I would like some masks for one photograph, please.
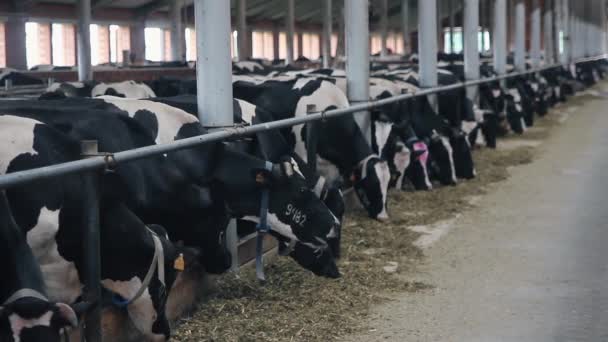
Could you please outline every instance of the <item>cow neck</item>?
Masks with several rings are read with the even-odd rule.
[[[4,302],[18,291],[25,288],[44,294],[43,281],[41,272],[32,252],[19,228],[16,224],[12,216],[5,193],[0,190],[0,261],[3,265],[3,280],[0,284],[0,302]]]

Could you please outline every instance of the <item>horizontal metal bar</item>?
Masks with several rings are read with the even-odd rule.
[[[463,82],[451,85],[429,89],[423,89],[414,93],[410,93],[354,105],[346,108],[314,113],[303,117],[298,117],[243,127],[235,127],[217,131],[204,135],[180,140],[165,144],[142,147],[113,154],[111,159],[102,156],[59,164],[28,170],[11,173],[0,176],[0,190],[26,183],[64,175],[104,168],[111,162],[112,165],[120,164],[145,158],[195,147],[200,145],[254,135],[261,132],[289,127],[314,121],[318,121],[369,110],[402,101],[414,98],[462,88],[539,72],[556,67],[562,64],[552,65],[473,81]],[[575,62],[580,63],[607,58],[608,54],[594,57],[581,59]]]

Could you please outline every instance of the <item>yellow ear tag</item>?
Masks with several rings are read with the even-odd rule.
[[[182,253],[181,252],[176,260],[175,258],[174,265],[174,269],[178,271],[183,272],[185,269],[185,262],[184,257]]]

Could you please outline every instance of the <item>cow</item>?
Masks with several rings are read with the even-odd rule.
[[[233,151],[222,144],[216,143],[170,154],[166,157],[161,158],[162,163],[172,166],[144,166],[146,160],[121,166],[117,171],[123,177],[134,198],[130,206],[146,222],[159,223],[166,227],[171,238],[202,249],[202,263],[214,273],[225,271],[230,264],[230,256],[225,247],[224,232],[229,219],[227,209],[235,217],[260,215],[260,187],[253,174],[265,171],[267,163],[255,157]],[[76,131],[86,132],[88,139],[97,139],[105,151],[115,152],[140,147],[142,143],[131,137],[135,129],[142,130],[138,140],[146,139],[145,145],[165,143],[189,137],[203,135],[206,131],[194,116],[180,110],[161,103],[112,97],[103,97],[96,99],[70,99],[62,101],[50,101],[57,109],[54,114],[43,115],[58,127],[77,126]],[[307,244],[305,248],[300,248],[298,257],[316,261],[306,266],[316,274],[337,277],[339,273],[331,252],[324,243],[327,235],[337,224],[336,219],[311,191],[299,191],[305,188],[305,181],[300,174],[292,171],[298,167],[288,158],[272,165],[272,172],[264,186],[270,187],[270,210],[274,215],[276,224],[289,239]],[[306,220],[297,222],[287,214],[287,205],[297,205],[300,213],[307,216]],[[119,134],[113,127],[117,125],[115,120],[128,121],[131,128]],[[306,249],[316,257],[310,258],[304,254]],[[90,118],[77,121],[79,115]]]
[[[37,85],[43,85],[44,81],[35,77],[22,73],[14,69],[10,68],[3,68],[0,74],[0,86],[6,86],[8,81],[14,86]]]
[[[41,95],[41,99],[59,99],[67,97],[97,97],[106,95],[126,98],[143,99],[156,97],[155,92],[147,84],[133,81],[126,81],[116,83],[78,82],[54,83],[47,89],[46,93]]]
[[[270,161],[275,162],[287,155],[294,159],[308,183],[308,185],[330,210],[340,223],[345,210],[343,197],[340,188],[341,182],[337,179],[331,184],[327,179],[316,172],[307,164],[290,148],[281,134],[276,131],[267,131],[256,134],[255,142],[249,139],[232,144],[238,146],[244,151]],[[263,109],[242,100],[234,99],[233,105],[234,120],[236,124],[262,124],[272,121],[272,116]],[[180,109],[194,116],[198,116],[197,97],[190,95],[184,95],[176,97],[151,99],[154,101],[163,103]],[[337,259],[340,255],[340,226],[338,225],[336,230],[330,233],[327,239],[333,254]]]
[[[174,261],[180,257],[192,259],[192,250],[175,246],[167,239],[164,230],[148,227],[124,205],[120,188],[124,186],[111,174],[100,177],[100,223],[101,273],[103,286],[116,295],[117,301],[124,303],[129,315],[142,334],[148,339],[158,341],[167,339],[170,335],[170,327],[164,313],[164,304],[177,272],[173,267]],[[15,221],[27,240],[41,268],[50,300],[73,304],[82,296],[84,267],[85,263],[82,246],[87,208],[86,196],[92,196],[92,185],[87,178],[77,175],[68,175],[7,189],[6,194]],[[79,143],[53,128],[38,121],[23,116],[1,115],[0,119],[2,131],[2,154],[0,162],[3,174],[75,160],[79,158]],[[154,256],[162,251],[164,255],[163,261]],[[148,278],[147,270],[153,271],[156,276]],[[164,272],[160,266],[151,268],[150,265],[163,264]],[[148,284],[144,283],[145,278],[150,280]]]
[[[388,164],[375,154],[353,118],[349,116],[329,119],[317,125],[315,134],[307,134],[308,126],[299,125],[281,131],[289,145],[307,162],[311,162],[308,157],[308,149],[316,147],[317,157],[324,165],[328,165],[331,169],[320,170],[324,176],[340,175],[354,186],[359,199],[370,217],[382,220],[388,219],[386,202],[390,176]],[[307,115],[309,106],[313,106],[318,111],[323,111],[347,107],[349,103],[344,93],[333,83],[323,80],[300,78],[286,80],[247,81],[240,78],[233,82],[234,97],[244,100],[264,109],[276,120]],[[316,142],[308,141],[308,136],[317,136]],[[335,179],[327,177],[330,182]]]
[[[339,230],[340,223],[309,187],[294,158],[288,155],[276,156],[272,177],[267,176],[268,183],[263,185],[270,187],[270,227],[284,241],[296,243],[297,248],[291,256],[304,267],[319,275],[330,277],[338,277],[339,273],[330,248],[327,244],[327,238],[332,236],[332,232]],[[263,170],[266,162],[253,156],[233,151],[225,147],[221,156],[216,162],[211,161],[207,164],[216,164],[213,177],[223,186],[213,193],[215,202],[226,203],[235,217],[246,217],[255,219],[260,210],[259,187],[251,177],[240,170],[247,170],[248,163],[251,170]],[[102,97],[101,100],[146,125],[156,136],[156,143],[167,143],[173,140],[202,135],[206,132],[194,116],[178,108],[158,102],[107,97]],[[205,159],[198,151],[183,151],[180,156],[190,163]],[[199,172],[207,166],[198,166],[190,172]],[[299,213],[298,217],[288,214],[295,211]],[[156,125],[149,119],[155,119]]]
[[[21,230],[17,225],[12,215],[10,207],[4,191],[0,191],[0,262],[3,276],[0,280],[0,341],[43,342],[59,342],[61,334],[65,329],[78,327],[77,313],[65,303],[54,303],[49,300],[40,267]]]

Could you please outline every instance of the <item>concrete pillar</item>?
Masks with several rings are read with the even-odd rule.
[[[545,64],[551,64],[555,63],[555,49],[554,26],[554,0],[544,0],[543,19],[543,28],[544,36],[543,38],[544,42]]]
[[[464,49],[465,75],[466,80],[478,80],[480,77],[480,64],[478,40],[479,16],[479,0],[464,0],[464,23],[463,27]],[[470,100],[477,103],[478,86],[467,88],[467,95]]]
[[[333,29],[333,15],[332,0],[324,0],[323,17],[323,29],[321,37],[322,52],[323,60],[323,68],[329,68],[331,63],[331,40]]]
[[[220,127],[231,126],[233,122],[232,66],[230,45],[231,29],[231,10],[229,1],[201,0],[195,0],[196,41],[197,49],[197,96],[199,119],[204,126],[211,127]],[[226,237],[228,247],[232,255],[232,270],[238,269],[238,238],[235,221],[231,221],[227,229]]]
[[[444,49],[444,44],[443,23],[443,18],[444,10],[443,1],[445,0],[435,0],[436,6],[436,32],[438,51],[443,51]],[[421,2],[425,0],[419,0],[419,7]]]
[[[411,53],[411,49],[410,22],[410,0],[401,0],[401,24],[403,39],[403,47],[404,55]]]
[[[8,17],[5,26],[6,52],[6,67],[22,70],[27,70],[26,32],[25,29],[26,17],[22,14],[16,14]]]
[[[514,26],[515,32],[515,44],[514,65],[517,71],[526,71],[526,15],[525,0],[515,0]]]
[[[437,4],[436,0],[424,0],[418,2],[418,19],[419,32],[418,36],[419,68],[420,84],[422,88],[429,88],[438,86],[437,65],[437,46],[438,42],[437,37]],[[434,109],[437,109],[437,105],[436,96],[429,96],[429,100]]]
[[[93,75],[91,63],[91,48],[90,35],[91,13],[91,0],[80,0],[78,3],[78,12],[79,18],[77,34],[78,46],[78,77],[79,81],[93,80]]]
[[[182,0],[173,0],[170,5],[171,34],[171,60],[176,61],[185,61],[185,41],[184,32],[185,30],[183,25],[182,12],[183,5]]]
[[[381,48],[380,56],[385,57],[388,55],[387,39],[388,41],[388,0],[381,0],[380,5],[381,16],[380,23]]]
[[[532,62],[532,67],[539,67],[541,63],[541,9],[539,0],[532,0],[531,23],[531,49],[530,54]]]
[[[280,59],[280,27],[279,25],[275,23],[273,29],[273,51],[275,61]]]
[[[238,49],[238,60],[241,61],[247,60],[251,55],[251,51],[248,51],[250,37],[249,32],[247,26],[247,0],[237,0],[237,21],[238,43],[237,45]]]
[[[369,65],[370,48],[369,43],[369,5],[368,0],[347,0],[345,4],[346,57],[347,91],[349,100],[353,103],[364,102],[369,100],[369,76],[370,72]],[[371,145],[371,119],[368,112],[364,112],[355,114],[355,119],[367,140]]]
[[[506,73],[507,51],[507,0],[494,0],[494,16],[493,39],[492,37],[493,45],[493,56],[494,60],[493,63],[496,72],[501,75]]]
[[[145,60],[145,18],[141,17],[142,18],[136,18],[136,20],[130,29],[131,56],[132,62],[137,63],[143,63]]]
[[[563,38],[562,42],[563,46],[563,52],[560,57],[560,62],[564,64],[569,62],[571,57],[571,18],[569,8],[569,0],[558,0],[560,8],[561,29],[563,33]]]
[[[297,35],[298,39],[298,45],[297,54],[295,57],[296,59],[304,55],[303,50],[304,50],[303,37],[304,36],[303,32],[299,32]]]
[[[286,57],[286,64],[288,65],[293,63],[294,59],[294,45],[295,23],[295,0],[287,0],[286,26],[286,46],[287,50]]]

